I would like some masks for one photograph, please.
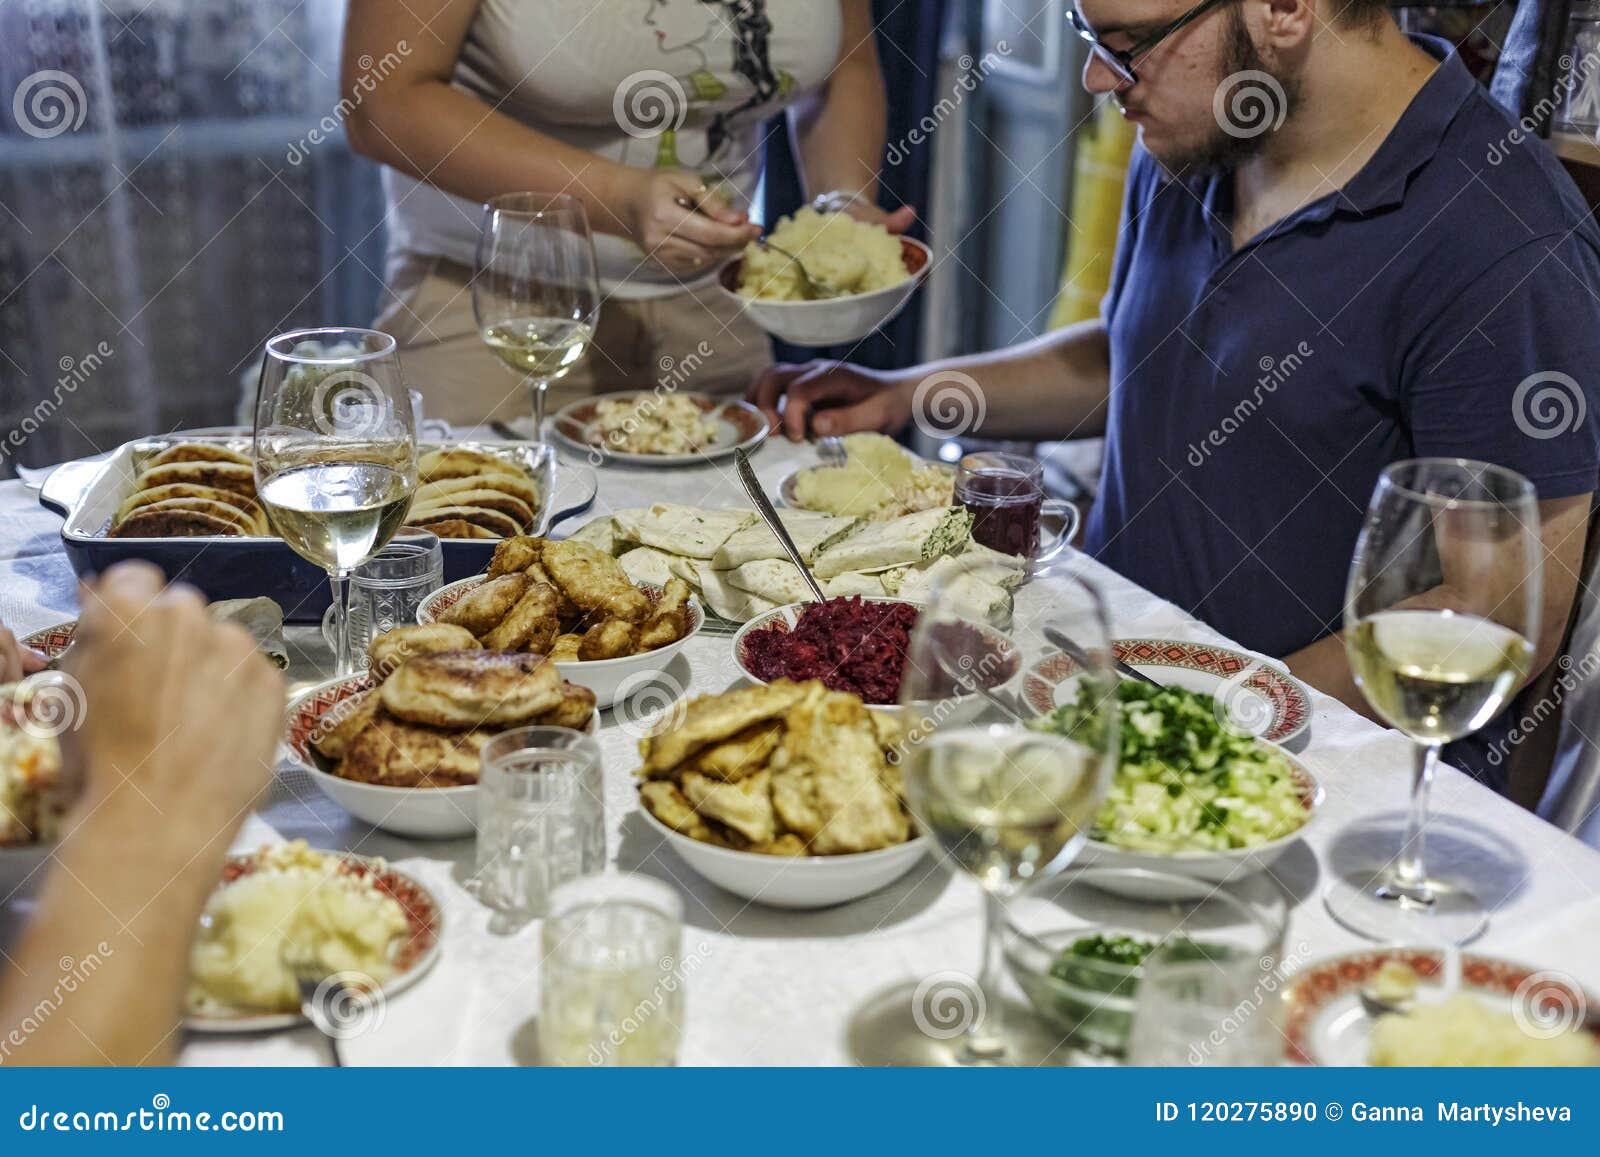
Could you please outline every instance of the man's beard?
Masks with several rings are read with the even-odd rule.
[[[1207,139],[1182,151],[1155,157],[1173,175],[1187,175],[1196,172],[1231,172],[1263,150],[1273,132],[1285,122],[1299,103],[1301,87],[1298,77],[1280,75],[1269,69],[1255,46],[1242,15],[1235,8],[1226,13],[1228,25],[1221,53],[1219,91],[1229,78],[1248,71],[1270,77],[1277,90],[1258,82],[1248,82],[1256,91],[1247,94],[1243,88],[1233,90],[1233,95],[1241,97],[1240,112],[1252,118],[1258,113],[1267,117],[1271,124],[1259,132],[1262,122],[1256,119],[1230,133],[1221,121],[1232,109],[1225,93],[1222,107],[1214,110],[1224,115],[1214,118]]]

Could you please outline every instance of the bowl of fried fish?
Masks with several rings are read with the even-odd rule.
[[[466,630],[485,650],[548,656],[562,677],[592,690],[598,707],[607,708],[651,680],[703,625],[704,613],[687,583],[675,577],[660,585],[630,580],[616,559],[588,543],[521,536],[505,540],[496,549],[487,574],[444,586],[424,600],[417,614],[420,625],[452,625]]]
[[[895,716],[868,710],[855,695],[828,690],[820,681],[777,681],[686,701],[669,712],[656,732],[640,742],[639,795],[646,820],[691,868],[721,888],[755,902],[782,908],[818,908],[848,902],[882,889],[907,873],[927,853],[927,838],[918,835],[905,800],[898,765],[900,722]]]
[[[475,831],[480,754],[490,737],[514,726],[543,725],[593,731],[597,721],[594,693],[562,679],[554,664],[540,655],[486,651],[464,628],[443,624],[402,626],[378,636],[369,647],[367,672],[318,684],[295,697],[288,706],[286,743],[290,760],[309,774],[319,788],[353,816],[386,830],[413,837],[442,838],[470,835]]]

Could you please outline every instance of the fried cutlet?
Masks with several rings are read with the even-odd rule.
[[[534,721],[541,725],[565,727],[575,730],[586,730],[594,714],[596,701],[596,694],[588,688],[564,681],[561,686],[562,698],[558,707]]]
[[[406,721],[444,729],[520,725],[555,709],[563,701],[562,682],[554,664],[533,654],[464,650],[417,656],[402,663],[381,686],[384,711]]]
[[[756,724],[783,716],[807,694],[805,686],[786,680],[777,680],[770,684],[741,688],[720,694],[697,697],[686,704],[678,726],[640,741],[644,773],[653,776],[674,768],[705,747],[735,735]]]
[[[668,645],[682,638],[688,630],[690,587],[681,578],[673,577],[663,586],[661,594],[649,616],[639,630],[635,645],[637,651],[644,652]]]
[[[614,558],[585,543],[564,540],[546,542],[541,553],[540,564],[579,610],[597,619],[610,618],[637,624],[646,620],[652,608],[649,598],[634,585]]]
[[[483,645],[490,650],[499,651],[524,650],[537,654],[544,654],[560,632],[558,613],[560,598],[555,589],[546,583],[530,581],[522,595],[497,624],[482,636]]]
[[[480,649],[480,644],[470,631],[459,625],[437,622],[429,624],[413,624],[396,627],[376,637],[368,647],[369,670],[374,680],[380,682],[404,661],[414,656],[445,651]]]
[[[380,701],[375,689],[348,697],[334,706],[319,719],[310,739],[313,749],[330,760],[338,760],[344,756],[354,738],[370,724],[379,706]]]
[[[360,782],[398,787],[440,787],[473,784],[478,781],[481,750],[492,734],[482,730],[445,730],[413,724],[379,710],[365,728],[352,739],[336,772],[340,777]]]
[[[583,635],[578,650],[578,658],[582,661],[597,661],[625,656],[633,653],[636,634],[636,629],[633,624],[619,619],[609,619],[591,626]]]
[[[438,621],[464,627],[476,637],[481,637],[497,626],[526,591],[530,580],[523,574],[510,574],[489,580],[465,594],[454,604],[438,616]]]

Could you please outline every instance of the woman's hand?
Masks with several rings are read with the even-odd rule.
[[[48,661],[44,656],[22,645],[11,631],[0,625],[0,684],[13,683],[25,676],[43,670]]]
[[[903,234],[915,223],[917,215],[913,207],[905,205],[891,212],[884,210],[876,205],[857,200],[846,206],[844,210],[858,220],[871,224],[881,224],[890,234]]]
[[[744,212],[734,209],[708,189],[703,180],[693,171],[679,170],[635,170],[630,173],[630,187],[625,194],[623,217],[631,238],[656,262],[679,276],[699,276],[740,251],[761,233]],[[684,209],[684,203],[700,206]]]
[[[800,365],[775,365],[764,372],[745,397],[760,408],[774,429],[781,429],[791,441],[801,441],[811,433],[821,436],[832,436],[861,431],[897,433],[912,417],[912,400],[904,384],[884,373],[836,361],[817,360]]]

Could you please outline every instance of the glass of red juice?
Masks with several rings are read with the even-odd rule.
[[[1069,502],[1045,498],[1042,463],[1033,458],[1013,453],[982,452],[965,455],[959,462],[954,482],[954,499],[974,516],[972,539],[998,552],[1030,559],[1047,559],[1057,554],[1076,532],[1079,517],[1077,509]],[[1046,515],[1062,519],[1061,528],[1046,538],[1043,524]]]

